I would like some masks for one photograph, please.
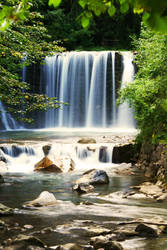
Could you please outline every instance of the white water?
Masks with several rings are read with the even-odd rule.
[[[13,129],[17,129],[18,127],[18,125],[11,115],[6,111],[1,101],[0,102],[0,113],[1,121],[3,128],[4,129],[8,131]]]
[[[43,113],[37,114],[38,120],[38,125],[34,127],[43,128],[102,128],[119,127],[134,128],[133,116],[132,116],[127,104],[121,105],[117,111],[116,98],[117,94],[116,79],[117,72],[115,67],[116,61],[116,52],[112,51],[90,52],[84,51],[82,52],[68,52],[45,58],[45,65],[41,67],[40,78],[40,90],[44,89],[45,85],[45,94],[51,97],[57,97],[58,100],[62,102],[66,102],[70,105],[57,109],[49,109],[45,114]],[[129,52],[121,52],[123,62],[122,87],[134,78],[134,70],[132,62],[132,54]],[[1,101],[0,103],[1,117],[3,128],[6,130],[13,130],[22,128],[13,120],[10,114],[6,113]],[[25,66],[22,72],[23,81],[26,81],[27,74]]]
[[[117,127],[126,128],[134,128],[135,126],[135,124],[132,111],[129,107],[127,102],[122,103],[124,104],[119,105],[118,112],[118,114]],[[133,81],[134,77],[134,67],[132,63],[133,59],[133,55],[132,54],[128,52],[124,52],[123,63],[124,68],[122,78],[122,83],[121,88],[123,88],[127,86],[127,84],[131,83]]]
[[[116,127],[121,124],[120,115],[121,117],[123,112],[123,120],[124,120],[126,111],[129,115],[130,112],[128,106],[124,106],[124,112],[119,111],[117,115],[116,98],[116,92],[117,90],[116,85],[115,52],[106,51],[98,52],[82,52],[68,52],[50,57],[46,57],[45,61],[46,63],[44,67],[45,76],[46,94],[51,97],[56,96],[58,100],[69,103],[69,105],[57,110],[50,110],[46,113],[45,122],[45,128],[50,128],[61,127],[72,128],[83,127],[91,128],[100,127],[98,128]],[[123,59],[123,71],[122,80],[124,84],[132,80],[134,73],[132,61],[132,54],[129,52],[121,52]],[[126,123],[126,127],[134,127],[130,121],[130,124]],[[108,93],[108,87],[113,90],[111,94]],[[111,79],[108,78],[108,73],[112,75]],[[109,60],[113,61],[108,67]],[[127,121],[129,120],[128,116]]]
[[[77,143],[70,144],[58,143],[53,143],[48,156],[53,162],[60,161],[64,163],[64,172],[68,172],[70,162],[71,158],[75,164],[75,170],[84,170],[94,168],[98,168],[102,167],[112,166],[112,156],[113,144],[87,144],[85,145]],[[24,146],[14,144],[12,145],[2,145],[0,148],[0,156],[4,156],[7,161],[7,172],[19,172],[32,173],[34,169],[35,164],[41,160],[45,156],[42,150],[42,146],[46,144],[41,144],[36,144],[27,146],[23,145]]]

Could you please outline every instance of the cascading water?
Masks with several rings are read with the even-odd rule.
[[[18,125],[11,115],[6,111],[1,101],[0,102],[0,113],[1,117],[2,129],[9,131],[10,130],[19,128],[18,127]]]
[[[23,67],[22,75],[23,81],[28,80],[29,84],[31,84],[34,91],[38,90],[50,97],[57,97],[58,100],[69,104],[60,109],[50,109],[45,113],[40,113],[36,116],[37,120],[32,127],[37,128],[102,128],[125,127],[135,128],[133,118],[127,104],[120,105],[119,110],[116,104],[116,100],[120,79],[122,74],[122,87],[128,82],[133,80],[134,72],[134,68],[132,62],[132,54],[129,52],[116,52],[112,51],[90,52],[82,51],[84,52],[68,52],[45,58],[45,65],[40,67],[40,72],[38,71],[39,76],[37,77],[33,76],[38,73],[33,70],[33,74],[27,71],[27,67]],[[10,114],[6,113],[1,102],[0,103],[1,116],[2,123],[1,128],[6,130],[17,129],[21,129],[11,116]],[[123,68],[121,65],[121,60],[118,69],[118,59],[120,60],[123,58]],[[39,79],[39,86],[33,79]],[[28,75],[33,75],[32,77]]]
[[[132,111],[129,107],[127,102],[122,103],[124,104],[119,105],[118,112],[118,116],[117,125],[118,127],[129,128],[134,128],[135,126],[135,124]],[[133,60],[133,56],[132,54],[128,52],[124,52],[124,53],[123,61],[124,69],[122,77],[122,83],[121,88],[124,88],[129,83],[133,81],[134,77],[134,67],[132,62]]]
[[[59,101],[70,103],[69,105],[57,110],[47,110],[45,118],[45,128],[64,127],[72,128],[81,127],[97,127],[104,128],[115,127],[121,124],[124,128],[124,122],[121,121],[120,116],[126,116],[128,121],[130,118],[125,114],[130,112],[128,106],[124,107],[123,115],[120,110],[117,114],[116,99],[118,88],[118,78],[116,82],[117,73],[115,68],[117,52],[103,51],[101,52],[69,52],[50,57],[46,57],[45,61],[44,72],[46,94],[51,97],[56,96]],[[132,81],[134,73],[132,61],[132,54],[129,52],[121,52],[123,59],[123,71],[122,80],[123,84]],[[134,127],[134,125],[130,124],[130,127]],[[119,73],[122,74],[120,68]]]

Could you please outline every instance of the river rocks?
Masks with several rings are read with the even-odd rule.
[[[153,238],[158,237],[159,233],[160,235],[160,231],[158,227],[159,226],[151,225],[147,225],[142,223],[138,225],[137,225],[136,229],[134,230],[140,234],[138,235],[144,237],[149,238]]]
[[[109,178],[107,174],[104,170],[99,170],[94,169],[90,170],[84,173],[82,177],[76,181],[76,184],[81,184],[81,183],[83,184],[84,183],[92,185],[101,184],[108,184],[109,182]]]
[[[9,215],[13,214],[14,210],[13,209],[6,206],[0,203],[0,216]]]
[[[6,246],[4,246],[4,249],[9,250],[27,249],[28,250],[40,250],[45,249],[45,244],[41,240],[34,236],[32,236],[20,234],[16,238],[12,238],[11,240],[6,242]]]
[[[96,140],[92,138],[80,138],[82,139],[78,140],[78,143],[83,144],[92,144],[96,143]]]
[[[51,161],[46,155],[43,159],[36,164],[35,165],[34,171],[45,171],[50,172],[61,173],[62,171],[61,167],[62,165],[57,166],[57,165],[52,162],[54,161]]]
[[[24,205],[24,207],[39,207],[46,206],[57,205],[58,203],[55,197],[52,193],[50,193],[47,191],[43,191],[35,200],[28,202],[27,201]]]
[[[112,240],[111,237],[112,236],[108,236],[109,235],[105,236],[102,236],[92,237],[90,241],[90,244],[94,246],[95,249],[99,249],[102,248],[106,250],[122,250],[123,248],[120,243],[117,242]]]
[[[74,190],[72,191],[77,191],[79,194],[92,192],[94,189],[94,187],[93,186],[86,183],[81,183],[74,185],[72,189]]]
[[[118,168],[117,167],[114,171],[115,174],[120,175],[134,175],[135,174],[134,171],[134,166],[133,168],[131,163],[123,163],[119,165]]]
[[[149,196],[155,197],[155,198],[162,195],[162,189],[160,187],[149,182],[146,182],[142,183],[142,184],[138,186],[139,190],[139,192],[143,193]]]

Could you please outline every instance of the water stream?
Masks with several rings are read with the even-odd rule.
[[[85,223],[99,225],[108,228],[112,228],[117,222],[131,220],[137,218],[152,218],[160,215],[162,219],[167,219],[166,204],[143,200],[117,199],[111,201],[104,197],[108,194],[118,191],[128,191],[130,187],[137,185],[144,181],[144,177],[139,174],[135,176],[119,176],[115,174],[115,169],[119,168],[119,164],[113,164],[111,155],[114,143],[112,143],[113,139],[118,137],[118,134],[113,134],[111,138],[110,133],[104,136],[100,135],[96,135],[97,143],[88,145],[82,145],[77,143],[79,136],[73,137],[68,136],[56,139],[50,139],[39,141],[34,138],[26,141],[21,141],[10,144],[3,143],[0,145],[1,151],[8,161],[8,169],[3,174],[6,183],[0,185],[0,202],[15,209],[15,216],[3,218],[7,223],[17,223],[22,227],[27,224],[33,225],[32,232],[36,232],[45,228],[50,227],[54,228],[53,232],[47,231],[41,235],[47,245],[52,246],[73,242],[83,245],[88,243],[89,238],[84,231]],[[72,158],[76,164],[74,172],[68,173],[62,173],[60,174],[33,172],[34,166],[43,156],[42,147],[46,142],[52,144],[52,149],[49,156],[51,158],[54,156],[59,157]],[[110,181],[108,185],[96,186],[94,192],[86,195],[80,195],[72,191],[73,182],[80,177],[84,171],[92,168],[96,168],[105,170],[109,176]],[[160,249],[165,250],[167,246],[167,241],[165,237],[154,239],[134,238],[121,243],[125,250],[133,249],[134,250],[155,250]],[[48,191],[54,194],[59,203],[57,206],[30,209],[26,209],[22,207],[24,203],[37,198],[42,191]],[[102,145],[106,147],[106,152],[109,156],[105,162],[99,158],[100,149]],[[11,236],[2,234],[1,241]],[[40,239],[41,233],[35,233]],[[119,138],[124,138],[123,133]],[[89,151],[90,148],[96,150]]]

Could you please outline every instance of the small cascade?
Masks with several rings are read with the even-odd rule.
[[[0,102],[0,112],[2,127],[2,129],[9,131],[10,130],[16,129],[18,128],[18,124],[17,123],[11,115],[11,114],[6,111],[1,101]]]
[[[52,145],[52,146],[48,156],[51,161],[56,162],[58,161],[67,162],[72,159],[75,164],[75,170],[84,169],[89,169],[95,167],[97,168],[100,167],[100,164],[112,164],[112,156],[113,144],[108,144],[104,145],[98,144],[92,144],[84,145],[76,143],[77,144],[68,144],[56,143]],[[0,156],[7,162],[8,172],[33,172],[35,164],[44,158],[44,155],[41,144],[29,146],[15,144],[11,145],[6,144],[0,146]]]
[[[135,124],[132,111],[129,107],[127,102],[122,103],[124,104],[119,105],[118,112],[117,127],[126,128],[135,128]],[[133,61],[133,57],[132,53],[127,52],[123,52],[123,68],[122,83],[121,88],[123,88],[133,81],[134,77],[134,67],[132,61]]]

